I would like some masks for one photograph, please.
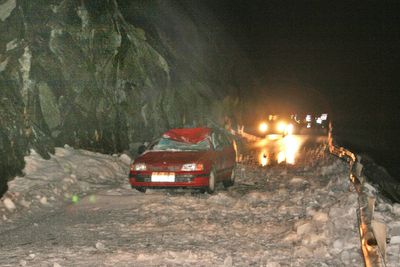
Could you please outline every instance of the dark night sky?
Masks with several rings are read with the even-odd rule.
[[[342,129],[342,139],[350,138],[343,144],[358,152],[365,152],[385,167],[400,180],[399,174],[398,156],[400,149],[400,96],[399,92],[400,83],[400,1],[306,1],[228,0],[205,0],[225,28],[254,64],[258,83],[253,94],[259,102],[273,102],[275,98],[287,103],[305,96],[314,99],[307,109],[321,99],[328,103],[327,108],[333,115],[334,129]],[[296,102],[308,104],[304,100]],[[359,145],[354,144],[362,139]]]
[[[248,55],[257,70],[257,76],[262,85],[257,90],[257,94],[264,90],[283,92],[285,87],[302,92],[310,88],[326,97],[339,115],[349,112],[357,113],[358,115],[375,119],[391,117],[391,121],[395,119],[392,115],[394,109],[398,110],[398,102],[397,91],[400,84],[399,66],[400,58],[400,1],[303,1],[219,0],[207,2],[208,4],[239,45]],[[353,116],[350,120],[368,121],[364,118],[358,119]]]

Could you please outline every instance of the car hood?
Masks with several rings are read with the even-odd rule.
[[[196,162],[201,162],[208,158],[210,151],[147,151],[134,161],[136,163],[140,162],[150,164],[166,163],[167,164],[182,164]]]

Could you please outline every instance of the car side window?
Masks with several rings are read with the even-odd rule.
[[[225,147],[229,147],[231,144],[231,142],[226,135],[221,132],[215,132],[212,134],[212,138],[213,144],[215,149],[221,149]]]
[[[230,140],[225,134],[221,134],[221,140],[224,146],[227,146],[231,145],[231,141]]]
[[[221,149],[223,146],[222,141],[221,143],[220,133],[214,132],[213,131],[212,138],[212,142],[213,144],[215,149]]]

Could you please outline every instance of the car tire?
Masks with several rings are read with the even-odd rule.
[[[135,187],[136,190],[142,193],[145,193],[146,192],[146,188],[142,187]]]
[[[209,194],[213,194],[215,192],[216,184],[216,173],[214,169],[213,168],[210,172],[209,179],[209,183],[206,189],[206,192]]]
[[[223,184],[225,188],[228,188],[234,185],[235,181],[235,168],[236,170],[235,165],[232,169],[230,177],[230,179],[228,180],[223,181]]]

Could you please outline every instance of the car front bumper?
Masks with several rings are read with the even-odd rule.
[[[208,187],[209,181],[209,173],[175,173],[175,181],[171,182],[155,182],[151,180],[151,173],[136,173],[130,173],[129,178],[129,182],[132,187],[147,187],[152,188],[179,187],[201,188]]]

